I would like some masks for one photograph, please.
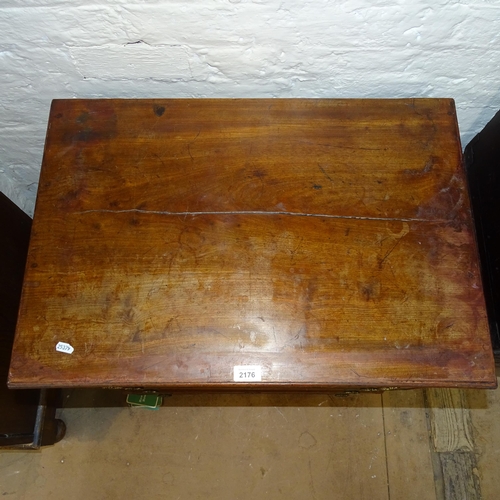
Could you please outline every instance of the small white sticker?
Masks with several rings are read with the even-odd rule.
[[[74,349],[70,344],[63,342],[58,342],[56,346],[56,351],[65,353],[70,354],[72,354],[74,350]]]
[[[241,382],[245,383],[258,382],[262,381],[262,373],[260,365],[237,365],[239,366],[234,366],[233,379],[236,382]]]

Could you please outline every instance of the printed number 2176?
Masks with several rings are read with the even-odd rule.
[[[256,382],[262,380],[261,373],[261,366],[257,365],[242,365],[240,366],[234,366],[233,380],[236,382]]]

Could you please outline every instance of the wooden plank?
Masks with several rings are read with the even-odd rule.
[[[382,397],[384,425],[390,498],[412,500],[436,500],[436,496],[429,443],[429,438],[423,390],[408,390],[406,391],[385,391]]]
[[[104,100],[65,100],[53,102],[38,195],[52,200],[52,205],[39,204],[37,211],[53,213],[55,206],[65,213],[81,210],[121,210],[191,212],[271,211],[342,216],[434,220],[466,222],[469,204],[463,176],[454,103],[448,99],[363,100],[283,99],[230,99]]]
[[[477,462],[477,473],[480,479],[481,489],[484,500],[496,498],[499,490],[498,485],[498,472],[500,468],[500,392],[498,391],[465,391],[469,405],[474,434],[474,439]],[[500,373],[500,369],[497,369],[497,373]]]
[[[474,445],[472,424],[467,401],[465,394],[462,390],[452,389],[429,389],[427,392],[427,398],[429,407],[431,428],[434,447],[436,452],[451,452],[462,451],[474,452]]]
[[[427,389],[426,394],[429,411],[431,434],[435,455],[434,466],[439,468],[437,472],[438,479],[436,491],[443,495],[442,500],[481,499],[481,487],[477,467],[477,461],[472,422],[468,401],[464,391],[456,389]]]
[[[482,500],[480,484],[476,466],[476,459],[474,453],[462,452],[441,452],[439,456],[443,473],[444,485],[444,500]]]
[[[49,386],[101,386],[197,388],[312,388],[450,386],[492,387],[496,382],[453,103],[449,100],[72,100],[54,102],[51,113],[18,328],[10,376],[10,387]],[[259,365],[263,381],[244,385],[233,380],[233,366]],[[56,351],[57,342],[69,343],[74,350],[70,355]]]
[[[21,329],[25,318],[36,317],[36,330],[18,342],[18,348],[36,362],[29,369],[36,378],[49,376],[54,385],[81,384],[91,372],[100,385],[147,380],[148,385],[191,383],[231,383],[232,365],[263,365],[265,383],[328,384],[331,380],[351,385],[403,385],[425,381],[431,384],[444,378],[460,381],[463,370],[470,369],[467,353],[461,352],[455,338],[441,339],[441,343],[423,350],[421,345],[432,340],[438,327],[458,334],[474,311],[463,302],[462,289],[456,281],[455,257],[450,253],[447,227],[435,231],[443,240],[434,240],[433,249],[440,266],[440,275],[433,276],[434,266],[426,261],[425,227],[420,223],[400,224],[401,231],[391,222],[315,219],[308,221],[307,234],[300,218],[240,216],[165,219],[158,214],[143,216],[137,225],[128,213],[113,215],[113,239],[101,238],[102,214],[94,213],[49,220],[51,229],[44,243],[31,248],[32,263],[44,262],[32,270],[21,311]],[[56,339],[73,345],[75,354],[63,357],[52,346]],[[147,250],[157,234],[162,234],[162,256]],[[69,225],[74,228],[75,243],[64,243],[64,258],[60,250]],[[448,288],[448,296],[437,303],[442,285]],[[126,268],[126,287],[116,280]],[[435,366],[435,357],[448,358],[444,366]],[[14,360],[13,369],[26,364],[23,358]],[[271,239],[258,238],[258,234],[273,234]],[[351,270],[353,258],[362,265]],[[367,353],[358,350],[359,345],[368,346]],[[185,366],[181,371],[177,365],[181,359]],[[79,267],[85,274],[71,272]],[[128,360],[126,372],[121,365]],[[196,347],[196,359],[190,348]]]

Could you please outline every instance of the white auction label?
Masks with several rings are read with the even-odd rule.
[[[260,365],[239,365],[234,367],[234,375],[233,380],[236,382],[258,382],[262,381],[262,371]]]
[[[70,344],[63,342],[58,342],[56,346],[56,351],[65,353],[70,354],[72,354],[74,350],[74,349]]]

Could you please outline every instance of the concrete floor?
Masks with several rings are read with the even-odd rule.
[[[159,410],[102,406],[124,402],[118,393],[96,393],[92,391],[70,391],[65,396],[65,407],[59,413],[67,425],[67,435],[60,443],[37,452],[6,451],[0,452],[0,494],[7,499],[176,499],[232,500],[257,498],[299,500],[309,499],[432,500],[441,499],[435,488],[428,420],[423,391],[396,391],[391,393],[354,395],[342,398],[326,394],[175,395],[166,399]],[[485,500],[500,498],[500,399],[498,391],[468,391],[473,425],[482,495]]]

